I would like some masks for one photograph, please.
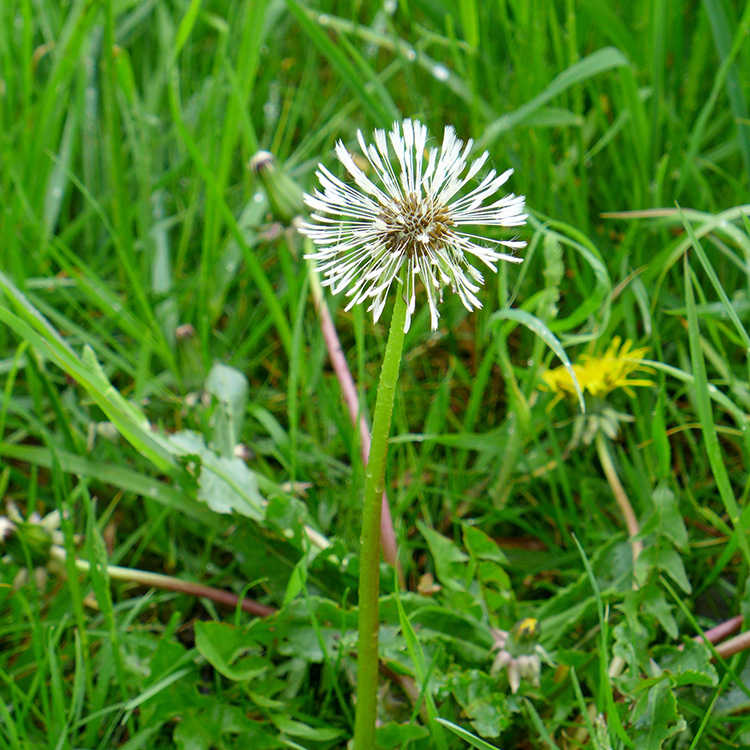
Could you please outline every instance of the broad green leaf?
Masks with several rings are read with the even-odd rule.
[[[198,499],[203,501],[213,510],[219,513],[230,513],[234,511],[258,521],[264,518],[264,500],[260,494],[256,477],[248,468],[242,459],[215,456],[208,452],[202,456],[202,464],[198,484]]]
[[[245,681],[258,678],[271,667],[270,662],[259,654],[258,646],[248,634],[242,629],[225,623],[196,621],[195,626],[195,639],[197,649],[217,671],[229,679],[236,681]]]
[[[504,565],[509,563],[505,554],[501,551],[496,542],[483,531],[477,527],[465,523],[462,525],[465,545],[471,556],[478,560],[482,560],[493,561]]]
[[[447,587],[457,590],[464,590],[464,585],[463,581],[466,574],[466,564],[469,558],[453,541],[442,535],[419,520],[417,526],[420,532],[427,542],[434,561],[436,576],[441,583]]]
[[[387,722],[376,729],[376,740],[377,746],[383,750],[399,750],[408,746],[414,740],[424,739],[430,736],[426,728],[417,724],[400,724],[393,722]]]
[[[231,457],[235,447],[239,441],[246,408],[249,387],[247,379],[239,370],[217,362],[212,366],[205,383],[205,390],[214,396],[218,400],[218,405],[212,417],[212,436],[210,444],[222,456]]]
[[[205,712],[196,713],[192,711],[186,711],[180,722],[173,732],[173,739],[178,750],[209,750],[215,746],[216,739],[221,736],[221,721],[205,715]]]
[[[169,437],[169,441],[175,453],[184,457],[196,456],[200,461],[200,471],[198,479],[198,499],[204,502],[217,513],[229,513],[236,512],[258,521],[265,517],[265,501],[260,493],[257,478],[241,458],[219,456],[212,450],[206,447],[202,437],[197,433],[190,431],[182,431]]]
[[[619,691],[624,694],[630,696],[634,695],[642,681],[641,675],[644,669],[648,667],[649,659],[648,647],[649,635],[647,630],[638,621],[633,628],[630,621],[623,621],[616,625],[612,630],[613,641],[612,648],[613,655],[623,660],[628,667],[624,674],[620,675],[615,683]]]
[[[199,706],[189,708],[181,712],[179,716],[180,720],[175,729],[173,737],[177,750],[210,750],[227,747],[246,747],[255,750],[267,750],[284,747],[271,733],[276,734],[272,725],[249,718],[245,707],[230,704],[224,699],[206,696]],[[227,735],[234,736],[231,741],[227,743]]]

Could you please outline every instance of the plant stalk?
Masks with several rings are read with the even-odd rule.
[[[174,591],[197,597],[204,597],[224,606],[235,608],[239,605],[247,613],[258,616],[267,616],[273,614],[276,610],[245,597],[241,601],[238,596],[230,592],[164,575],[140,570],[108,565],[107,574],[110,579],[130,582],[151,588]],[[51,556],[59,561],[64,562],[67,556],[65,550],[61,547],[53,546],[50,552]],[[74,563],[78,570],[85,573],[90,569],[90,562],[76,557]]]
[[[605,437],[600,429],[596,436],[596,446],[599,459],[629,533],[633,560],[633,573],[635,579],[635,566],[638,558],[643,549],[642,541],[632,539],[640,532],[637,518],[624,488],[619,478],[608,448]]]
[[[356,385],[347,362],[333,321],[324,298],[317,271],[312,261],[308,261],[308,272],[313,300],[320,317],[320,324],[331,362],[340,384],[353,426],[359,429],[360,437],[360,448],[363,464],[368,465],[371,437],[365,416],[361,409]],[[387,496],[383,491],[382,498],[381,523],[381,544],[385,561],[397,568],[401,587],[405,589],[405,582],[401,568],[398,562],[396,537]],[[305,240],[306,244],[311,244],[310,240]]]
[[[385,469],[395,392],[403,349],[406,301],[400,288],[396,294],[392,319],[381,372],[373,421],[370,451],[366,470],[361,537],[359,594],[357,685],[357,699],[355,719],[354,750],[374,750],[377,706],[378,669],[380,528],[382,501],[385,484]]]

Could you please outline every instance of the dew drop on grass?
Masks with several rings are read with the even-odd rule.
[[[442,81],[446,81],[449,77],[449,70],[442,65],[438,64],[432,67],[432,73],[437,80]]]
[[[416,51],[412,48],[408,48],[405,52],[405,56],[408,61],[412,62],[416,60],[417,56]]]
[[[328,15],[326,14],[320,14],[318,17],[318,21],[320,25],[324,26],[328,25],[328,24],[330,20]]]

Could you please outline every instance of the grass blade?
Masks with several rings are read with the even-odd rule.
[[[515,308],[507,308],[492,314],[491,321],[508,320],[523,324],[543,341],[553,351],[563,364],[570,375],[577,394],[581,411],[585,413],[585,402],[581,388],[570,361],[561,343],[544,322],[527,311]]]
[[[464,740],[471,746],[480,750],[499,750],[496,746],[490,744],[463,728],[445,719],[437,718],[436,721],[447,728],[456,735]]]
[[[618,50],[612,47],[607,47],[591,54],[575,63],[561,73],[539,94],[525,104],[512,112],[503,115],[488,125],[479,142],[480,148],[485,148],[495,141],[500,136],[525,121],[525,119],[551,100],[573,86],[614,68],[625,66],[629,64],[625,56]]]
[[[684,258],[685,292],[688,322],[688,332],[690,355],[695,381],[694,397],[705,443],[705,448],[719,493],[733,526],[746,564],[750,566],[750,547],[742,524],[739,507],[736,501],[722,453],[711,408],[706,369],[701,343],[700,331],[694,295],[692,271],[686,254]]]

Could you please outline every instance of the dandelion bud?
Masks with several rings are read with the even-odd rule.
[[[0,516],[0,544],[6,554],[5,560],[9,559],[22,567],[14,582],[14,588],[19,588],[27,579],[27,565],[32,569],[38,587],[42,586],[46,577],[48,567],[55,567],[54,550],[62,545],[64,540],[60,527],[61,523],[61,513],[56,509],[42,518],[35,510],[25,520],[14,503],[8,502],[6,516]]]
[[[305,211],[303,200],[303,192],[300,186],[286,174],[274,155],[267,151],[259,151],[252,158],[249,164],[250,169],[256,174],[262,183],[268,199],[274,218],[285,224],[291,224],[293,219]]]
[[[538,687],[541,673],[541,656],[548,657],[538,642],[540,628],[538,620],[532,617],[528,617],[517,622],[509,632],[493,629],[492,634],[494,643],[491,650],[498,651],[492,666],[491,673],[496,674],[505,669],[512,693],[517,693],[523,678]]]
[[[20,565],[25,565],[27,561],[27,555],[32,567],[38,567],[45,566],[49,560],[53,540],[48,531],[40,525],[25,522],[15,525],[15,532],[5,540],[6,551],[15,562]]]

